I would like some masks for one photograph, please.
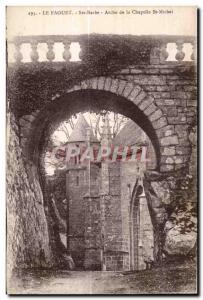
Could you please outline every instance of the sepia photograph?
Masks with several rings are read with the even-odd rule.
[[[6,195],[6,291],[9,295],[198,295],[198,206],[198,60],[198,9],[194,6],[81,6],[6,6],[6,71],[7,75],[6,90]]]

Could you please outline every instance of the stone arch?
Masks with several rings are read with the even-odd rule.
[[[113,101],[119,103],[119,113],[123,114],[131,118],[134,121],[145,131],[151,140],[156,153],[157,165],[157,171],[165,172],[174,170],[176,162],[175,151],[175,146],[179,144],[178,136],[171,128],[168,124],[167,118],[162,111],[157,105],[154,98],[142,89],[140,86],[126,80],[115,78],[101,76],[85,80],[69,89],[64,89],[63,93],[54,95],[52,98],[52,102],[41,111],[33,114],[31,117],[34,130],[28,129],[26,122],[25,131],[29,132],[29,142],[26,144],[33,144],[32,140],[34,135],[41,136],[40,127],[47,122],[50,122],[50,115],[57,114],[57,106],[61,101],[68,109],[73,103],[67,107],[67,102],[71,98],[78,97],[83,98],[82,102],[84,103],[88,102],[89,98],[96,96],[100,93],[100,97],[110,97],[109,104],[110,108]],[[129,111],[128,115],[125,114],[127,104],[129,107]],[[24,122],[25,115],[22,122]]]
[[[94,106],[98,106],[98,109],[107,109],[112,110],[116,109],[116,112],[123,114],[135,121],[147,134],[151,140],[157,156],[157,171],[166,172],[175,170],[175,166],[176,154],[174,149],[179,142],[178,137],[171,129],[167,119],[160,108],[157,106],[153,97],[148,95],[141,87],[131,82],[109,77],[98,77],[82,81],[80,84],[75,85],[70,89],[65,89],[61,94],[57,94],[52,97],[52,101],[43,109],[32,114],[24,117],[20,120],[21,126],[27,134],[26,138],[21,138],[27,145],[27,151],[26,155],[29,155],[29,159],[33,160],[36,166],[39,155],[38,150],[43,146],[43,136],[48,126],[53,123],[66,118],[75,113],[83,111]],[[155,224],[154,226],[159,229],[158,225]],[[30,127],[27,125],[29,120]],[[158,232],[157,237],[161,236]],[[43,191],[43,185],[40,183]]]
[[[107,77],[98,77],[82,81],[79,85],[76,85],[66,91],[67,94],[74,91],[91,89],[96,90],[106,91],[123,97],[127,99],[137,106],[151,122],[153,127],[155,130],[159,128],[156,121],[161,118],[163,124],[167,125],[167,120],[164,115],[162,111],[156,104],[154,97],[148,95],[140,86],[128,81],[116,78]]]
[[[138,107],[138,108],[150,122],[158,138],[159,144],[158,146],[153,143],[155,147],[157,158],[158,170],[165,172],[166,171],[172,171],[176,163],[179,165],[180,162],[176,159],[175,154],[175,146],[179,144],[179,140],[178,136],[174,131],[172,127],[168,123],[167,118],[163,112],[158,106],[153,96],[147,94],[140,86],[126,80],[116,78],[100,76],[82,81],[80,84],[75,85],[70,89],[67,90],[66,93],[70,93],[74,91],[83,90],[98,90],[110,92],[119,96],[123,97],[131,102]],[[147,130],[143,128],[143,129],[147,134]],[[142,128],[141,124],[137,124],[141,127]],[[175,168],[179,168],[177,165]],[[152,137],[149,135],[150,139]]]

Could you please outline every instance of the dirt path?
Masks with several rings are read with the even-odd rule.
[[[155,294],[160,293],[177,294],[182,293],[189,294],[196,293],[196,272],[194,266],[166,266],[161,268],[129,274],[125,274],[116,272],[85,271],[71,271],[73,272],[59,270],[55,271],[40,270],[36,271],[30,270],[12,278],[8,287],[9,294]]]

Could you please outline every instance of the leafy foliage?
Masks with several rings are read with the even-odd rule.
[[[187,174],[184,178],[181,178],[176,181],[176,185],[175,189],[171,193],[171,203],[167,207],[167,211],[169,214],[169,219],[172,223],[180,232],[182,234],[188,233],[192,231],[197,231],[197,201],[196,188],[194,179],[192,175]]]
[[[85,36],[80,36],[80,40],[82,51],[81,55],[82,63],[76,63],[70,62],[67,64],[63,63],[37,63],[33,64],[29,63],[9,67],[7,77],[7,92],[10,103],[10,107],[18,117],[28,114],[34,110],[40,109],[49,102],[54,95],[58,93],[60,94],[64,92],[64,88],[66,89],[83,80],[96,76],[108,75],[125,67],[134,64],[144,64],[149,63],[150,50],[155,42],[149,38],[147,39],[140,39],[132,36],[102,35],[90,35],[89,37]]]

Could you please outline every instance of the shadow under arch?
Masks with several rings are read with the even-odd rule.
[[[38,159],[39,155],[43,148],[47,134],[47,131],[50,126],[54,129],[63,121],[68,119],[71,115],[86,111],[97,112],[104,110],[112,111],[123,115],[131,119],[139,126],[140,126],[150,139],[154,148],[156,156],[156,170],[159,171],[160,167],[160,149],[159,140],[155,130],[147,116],[133,102],[122,96],[103,90],[86,89],[84,90],[79,90],[70,92],[61,96],[45,106],[40,112],[33,125],[33,129],[30,135],[28,146],[29,159],[36,163]]]

